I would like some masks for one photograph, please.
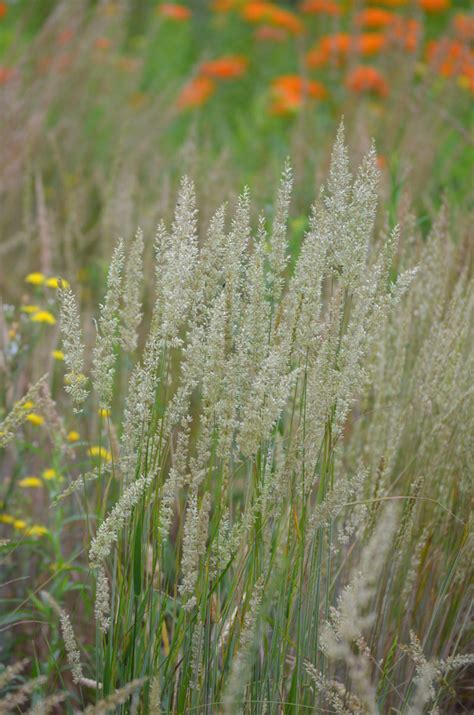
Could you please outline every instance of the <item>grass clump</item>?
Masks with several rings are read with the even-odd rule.
[[[112,259],[94,347],[84,351],[72,289],[60,288],[64,359],[72,377],[66,388],[81,410],[76,416],[93,440],[86,470],[57,443],[56,452],[69,478],[52,510],[62,522],[74,521],[63,548],[75,566],[75,597],[60,566],[51,596],[30,606],[58,613],[66,639],[65,656],[48,670],[49,687],[69,682],[67,658],[76,684],[68,693],[85,707],[95,691],[98,703],[83,712],[105,712],[113,706],[124,712],[290,713],[330,711],[340,713],[445,712],[455,701],[472,658],[467,655],[469,590],[463,582],[469,571],[469,429],[472,425],[472,392],[467,375],[473,360],[466,317],[472,316],[473,298],[468,272],[459,275],[457,247],[446,240],[446,223],[441,217],[425,244],[414,233],[400,246],[399,228],[375,233],[378,172],[373,147],[353,177],[341,126],[334,146],[328,180],[315,201],[298,255],[290,259],[287,229],[293,174],[285,167],[270,228],[262,215],[254,231],[248,190],[243,192],[228,226],[225,207],[218,209],[201,236],[192,181],[183,179],[171,228],[160,222],[154,241],[156,280],[154,292],[142,305],[142,255],[147,242],[139,230],[129,248],[120,240]],[[14,564],[15,552],[6,545],[6,560]],[[67,612],[56,600],[69,601]],[[92,391],[84,390],[88,373]]]

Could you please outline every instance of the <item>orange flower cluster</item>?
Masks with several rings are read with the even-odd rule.
[[[467,14],[461,13],[457,13],[453,19],[453,27],[456,34],[459,38],[467,42],[474,41],[474,17]]]
[[[323,99],[327,97],[327,91],[323,84],[315,80],[310,80],[297,75],[284,75],[274,79],[271,86],[272,94],[272,103],[270,108],[271,114],[282,115],[293,113],[301,108],[307,99]]]
[[[163,17],[173,20],[178,21],[184,21],[188,20],[191,16],[191,10],[187,7],[183,5],[174,3],[165,3],[157,7],[157,13]]]
[[[361,65],[356,67],[350,71],[346,78],[346,87],[351,91],[358,93],[372,93],[382,98],[387,96],[389,91],[389,86],[381,73],[374,67]]]
[[[372,56],[377,54],[387,46],[387,37],[381,33],[363,33],[357,36],[352,36],[347,33],[336,33],[336,34],[323,37],[317,45],[307,53],[306,59],[308,67],[315,68],[323,66],[329,63],[339,64],[351,54],[359,54],[363,56]]]
[[[454,77],[459,79],[463,85],[474,91],[474,54],[472,50],[460,41],[451,41],[447,39],[429,42],[427,46],[427,57],[428,61],[434,70],[444,77]]]
[[[15,69],[11,68],[5,67],[0,66],[0,85],[5,84],[12,79],[15,75]]]
[[[205,103],[215,91],[215,82],[207,76],[199,76],[198,76],[189,81],[183,88],[177,99],[177,105],[179,109],[184,109],[198,107]]]
[[[383,8],[368,8],[361,11],[355,16],[355,22],[358,27],[371,28],[369,29],[384,28],[393,24],[399,17],[392,12]]]
[[[441,12],[449,9],[451,5],[450,0],[418,0],[419,5],[424,11],[429,12]]]
[[[300,6],[300,11],[305,14],[325,14],[331,16],[337,17],[341,15],[342,11],[338,4],[332,0],[304,0]]]
[[[216,89],[216,80],[225,80],[238,78],[246,72],[248,67],[248,59],[239,55],[229,55],[212,60],[207,61],[202,64],[198,75],[184,86],[177,100],[177,106],[181,109],[192,108],[203,105],[214,93]]]
[[[277,6],[269,2],[249,2],[242,7],[241,12],[242,17],[249,22],[254,23],[261,23],[281,28],[293,35],[299,35],[303,33],[305,29],[302,21],[296,14],[289,10]]]
[[[2,19],[7,13],[8,9],[8,5],[4,2],[0,2],[0,19]]]
[[[231,79],[236,78],[244,74],[248,66],[248,61],[245,57],[237,55],[229,55],[221,58],[204,62],[201,67],[201,73],[206,76],[217,79]]]

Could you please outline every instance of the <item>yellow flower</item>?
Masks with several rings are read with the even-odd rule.
[[[24,305],[20,307],[21,312],[23,312],[29,314],[33,314],[39,311],[40,310],[39,306],[33,305]]]
[[[29,536],[41,536],[48,533],[48,529],[46,527],[39,525],[34,525],[32,526],[27,528],[25,533]]]
[[[64,361],[65,357],[63,352],[59,350],[53,350],[51,353],[52,357],[56,360],[60,361]]]
[[[26,523],[24,520],[20,519],[16,519],[15,521],[14,519],[13,525],[15,529],[21,530],[25,529],[26,525]]]
[[[25,282],[29,283],[33,285],[42,285],[45,281],[45,277],[42,273],[38,272],[34,272],[29,274],[25,277]]]
[[[14,524],[15,520],[16,519],[12,516],[8,514],[1,514],[0,517],[0,523],[9,524]]]
[[[80,439],[80,435],[77,431],[73,430],[70,430],[67,436],[67,440],[70,442],[76,442]]]
[[[54,325],[56,321],[55,317],[48,311],[44,310],[40,310],[32,315],[31,320],[34,322],[49,323],[47,324]]]
[[[103,447],[97,446],[93,446],[87,451],[91,457],[99,457],[107,461],[111,461],[112,457],[111,453]]]
[[[98,410],[98,415],[101,417],[105,417],[103,418],[110,416],[110,410],[108,409],[102,408]]]
[[[69,287],[69,283],[65,279],[58,277],[52,277],[48,279],[47,279],[45,283],[46,286],[49,287],[54,288],[58,288],[59,286],[60,280],[62,283],[62,287]]]
[[[44,418],[41,416],[35,413],[31,413],[26,416],[26,420],[27,420],[32,424],[36,426],[40,426],[44,424]]]
[[[47,480],[48,481],[54,479],[58,476],[56,470],[52,468],[50,468],[43,471],[42,474],[43,479]]]
[[[24,478],[19,481],[19,486],[22,488],[37,488],[42,487],[42,481],[37,477],[33,476],[29,476]]]
[[[34,407],[34,403],[31,401],[27,401],[23,404],[22,408],[26,410],[29,410],[33,408]]]

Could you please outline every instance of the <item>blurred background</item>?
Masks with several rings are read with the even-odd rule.
[[[25,289],[24,276],[33,271],[63,276],[82,285],[84,296],[101,288],[106,264],[118,235],[130,239],[139,223],[150,240],[159,217],[169,217],[178,180],[186,172],[196,182],[203,224],[222,201],[230,200],[248,183],[259,206],[270,208],[278,176],[288,155],[295,171],[292,235],[296,247],[305,228],[305,216],[327,170],[329,153],[342,115],[355,164],[375,138],[382,177],[383,206],[390,222],[401,221],[411,206],[421,233],[426,236],[438,207],[446,200],[458,235],[463,232],[471,199],[473,56],[474,21],[467,2],[442,0],[304,0],[289,2],[257,2],[249,0],[183,0],[182,4],[140,0],[96,1],[72,0],[0,1],[0,289],[4,299],[16,300]]]

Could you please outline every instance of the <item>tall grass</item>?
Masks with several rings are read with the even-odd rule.
[[[48,676],[33,687],[46,698],[63,689],[68,713],[92,700],[116,698],[123,712],[162,713],[396,713],[453,712],[457,704],[469,707],[464,690],[469,668],[472,533],[470,516],[473,409],[471,332],[473,312],[471,272],[459,260],[470,253],[449,239],[447,215],[442,212],[426,242],[406,215],[402,242],[397,226],[376,232],[378,174],[373,147],[353,177],[343,131],[340,127],[326,183],[315,202],[298,256],[290,258],[287,229],[293,178],[286,166],[269,222],[263,215],[252,225],[249,191],[243,191],[230,221],[223,205],[200,236],[193,182],[183,179],[171,227],[159,223],[154,240],[155,276],[151,318],[142,305],[143,239],[140,230],[129,244],[118,243],[111,260],[104,298],[95,318],[95,346],[84,347],[74,288],[60,283],[58,291],[67,374],[66,384],[83,441],[73,447],[44,385],[37,388],[36,409],[56,425],[51,451],[57,471],[67,479],[49,484],[50,520],[56,520],[56,536],[47,537],[59,563],[46,578],[39,559],[37,586],[9,603],[6,631],[23,618],[32,620],[31,676]],[[4,563],[10,571],[30,542],[27,529],[23,538],[3,545]],[[12,456],[21,448],[10,430],[0,426]],[[18,484],[4,501],[5,514],[15,507]],[[46,623],[47,635],[41,635],[34,621]]]

